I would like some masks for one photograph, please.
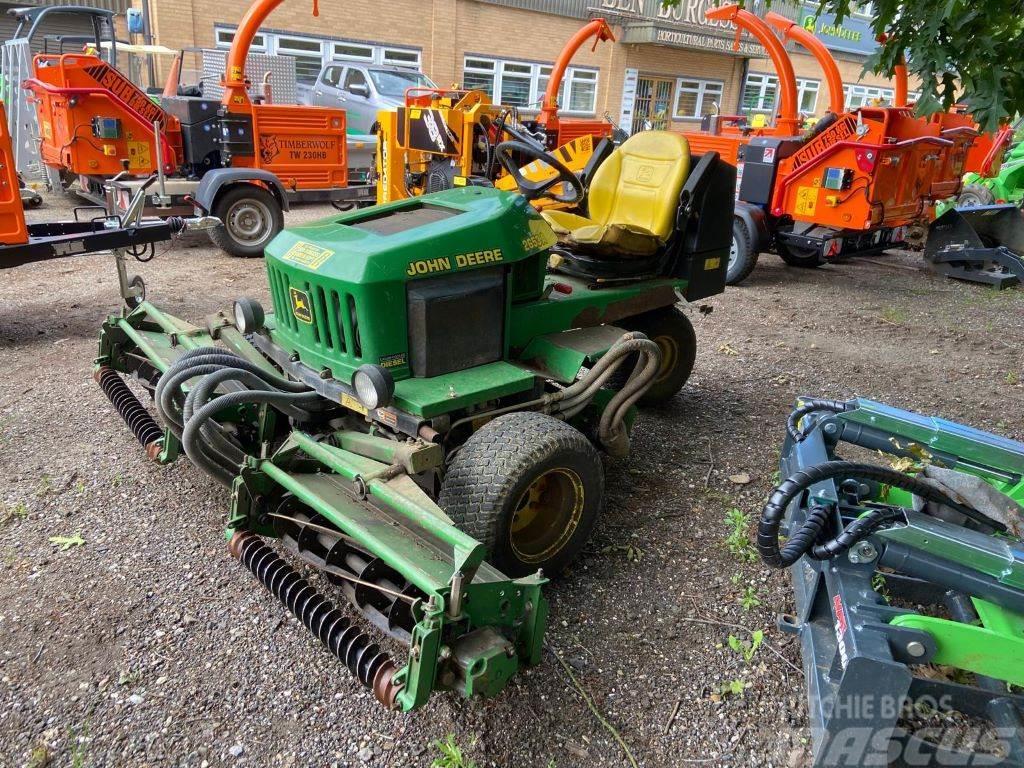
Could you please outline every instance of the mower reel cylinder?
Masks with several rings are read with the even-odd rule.
[[[348,668],[361,684],[373,691],[377,700],[389,709],[397,709],[396,700],[403,686],[394,680],[396,666],[391,656],[376,645],[369,636],[340,611],[283,559],[253,533],[235,531],[229,543],[230,553],[243,563],[269,591],[273,594]]]

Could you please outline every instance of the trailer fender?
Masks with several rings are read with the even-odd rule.
[[[756,253],[767,249],[771,239],[765,211],[760,207],[737,199],[735,203],[734,215],[743,222],[751,238],[751,245]]]
[[[278,201],[283,211],[289,211],[289,205],[286,190],[278,177],[274,174],[266,170],[255,168],[222,168],[211,170],[204,174],[196,190],[194,197],[196,204],[206,211],[211,211],[220,192],[226,187],[240,183],[249,183],[258,182],[267,187]]]

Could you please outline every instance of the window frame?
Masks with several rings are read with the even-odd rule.
[[[238,29],[221,26],[215,26],[214,35],[215,33],[215,48],[230,48]],[[254,35],[249,49],[264,52],[267,48],[267,40],[264,33],[259,32]],[[223,33],[224,39],[221,38]]]
[[[707,79],[687,77],[677,77],[673,92],[672,103],[672,121],[688,121],[701,120],[705,114],[695,115],[686,115],[679,112],[679,103],[680,95],[684,92],[697,92],[696,110],[701,111],[704,107],[704,102],[708,95],[708,91],[717,89],[718,101],[720,105],[724,96],[724,81],[716,79]],[[697,90],[685,87],[684,83],[697,83]]]
[[[843,83],[844,99],[844,109],[849,111],[863,107],[869,106],[868,102],[873,99],[878,99],[885,100],[889,105],[893,104],[895,97],[895,89],[882,86],[874,86],[864,85],[857,83]],[[853,106],[851,98],[855,91],[857,91],[859,97],[863,100],[857,106]]]
[[[748,72],[741,91],[741,112],[745,114],[752,113],[766,113],[771,120],[777,110],[779,102],[779,80],[776,74],[761,72]],[[813,115],[817,114],[817,107],[821,92],[821,81],[814,78],[807,78],[797,77],[796,81],[797,91],[797,102],[796,107],[798,112],[803,112]],[[760,87],[757,105],[749,108],[742,104],[743,98],[746,93],[751,77],[761,78],[762,82]],[[812,90],[814,94],[814,100],[812,109],[806,110],[801,109],[804,94]],[[763,106],[765,99],[769,92],[774,96],[770,107]]]
[[[817,111],[818,103],[821,92],[821,81],[813,78],[797,78],[797,109],[798,113],[804,113],[810,115],[816,115]],[[802,109],[802,104],[805,93],[812,92],[813,90],[814,98],[811,108],[807,110]]]
[[[490,90],[484,89],[497,103],[509,103],[501,98],[505,85],[505,78],[521,80],[529,79],[529,84],[526,105],[517,105],[517,109],[525,113],[535,113],[539,111],[554,64],[501,58],[468,53],[463,56],[462,79],[463,87],[478,88],[476,84],[466,85],[466,74],[490,80]],[[566,69],[559,92],[560,113],[570,116],[595,116],[597,107],[597,97],[600,84],[600,68],[571,66]],[[576,91],[590,88],[592,92],[587,109],[570,109]],[[524,71],[506,70],[517,66]]]
[[[423,52],[421,48],[399,44],[368,42],[327,37],[320,37],[299,33],[261,30],[255,35],[251,46],[252,50],[275,55],[289,55],[295,57],[316,58],[316,52],[289,47],[289,41],[308,43],[319,45],[320,66],[318,72],[333,61],[340,64],[357,63],[373,66],[390,66],[422,73]],[[237,27],[220,23],[214,23],[214,47],[220,49],[229,48],[237,31]],[[366,55],[338,51],[345,48],[365,51]],[[317,76],[310,85],[321,81]]]

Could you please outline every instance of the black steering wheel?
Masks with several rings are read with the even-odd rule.
[[[499,161],[515,182],[521,194],[528,200],[534,200],[546,196],[560,203],[574,204],[582,200],[584,193],[583,185],[578,176],[555,157],[540,147],[517,140],[508,140],[497,145],[496,151]],[[554,177],[538,181],[529,180],[522,174],[514,153],[545,163],[557,173]],[[555,194],[546,194],[560,182],[563,186],[563,192]]]

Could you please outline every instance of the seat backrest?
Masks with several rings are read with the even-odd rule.
[[[673,229],[681,189],[690,169],[690,153],[687,141],[681,134],[664,131],[644,131],[631,136],[600,165],[594,175],[588,191],[588,208],[591,219],[600,224],[636,227],[649,231],[662,240],[667,240]]]

